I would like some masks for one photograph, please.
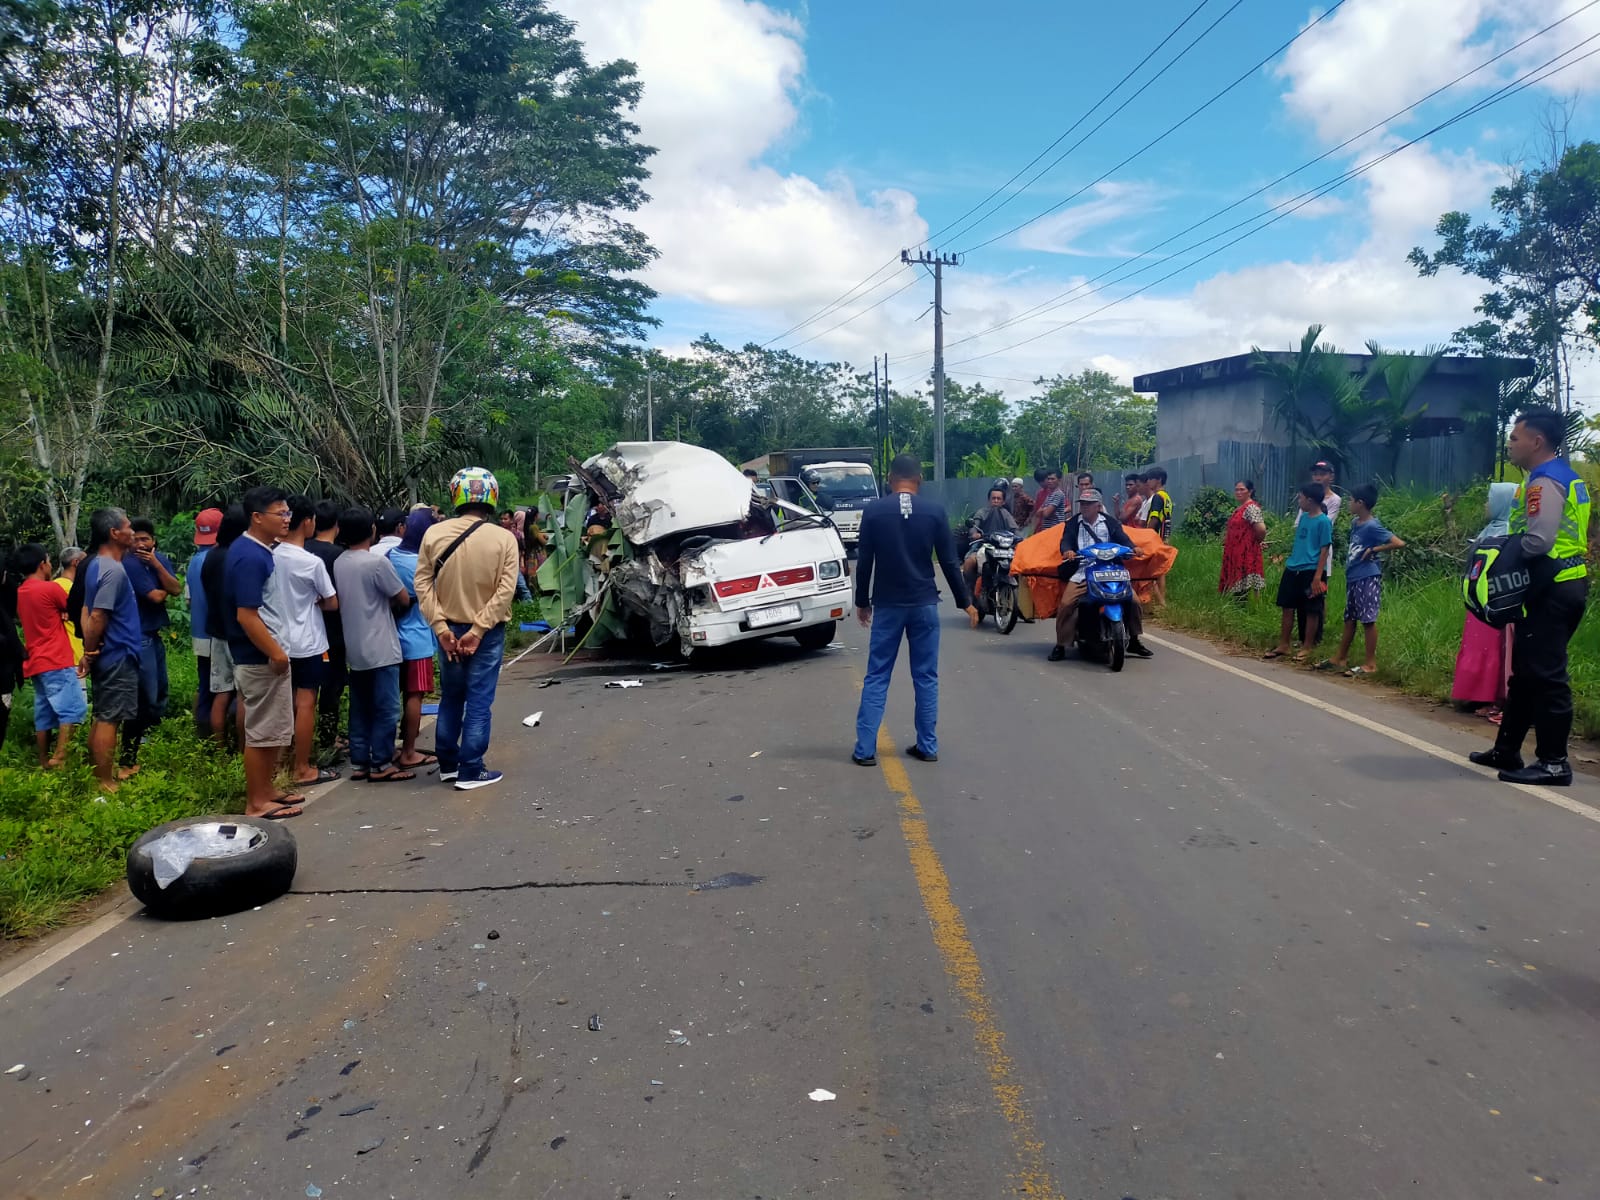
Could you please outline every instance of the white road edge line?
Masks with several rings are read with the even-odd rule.
[[[1327,709],[1320,699],[1302,693],[1281,683],[1263,677],[1166,639],[1147,634],[1146,639],[1162,647],[1248,681],[1314,708],[1321,714],[1334,716],[1421,752],[1498,782],[1494,771],[1476,766],[1463,757],[1404,732],[1342,709]],[[1534,785],[1505,785],[1516,787],[1519,794],[1532,796],[1579,816],[1600,823],[1600,809],[1571,799],[1552,788]]]
[[[4,974],[0,974],[0,999],[28,982],[40,973],[88,945],[103,934],[144,911],[143,906],[134,900],[125,909],[105,915]],[[347,775],[341,775],[340,779],[332,783],[317,799],[322,801],[345,784],[353,782]],[[431,720],[436,725],[436,717],[424,717],[419,727],[419,734],[428,728]]]

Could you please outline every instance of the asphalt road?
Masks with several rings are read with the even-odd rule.
[[[0,1195],[49,1196],[752,1198],[815,1196],[1206,1198],[1506,1197],[1549,1186],[1568,1196],[1600,1196],[1600,942],[1592,877],[1600,846],[1600,788],[1581,778],[1566,807],[1490,780],[1451,757],[1479,743],[1375,692],[1212,652],[1164,634],[1156,658],[1117,675],[1079,662],[1045,663],[1046,626],[969,633],[952,613],[945,629],[942,762],[909,762],[910,684],[897,679],[880,769],[848,763],[864,635],[812,657],[781,644],[674,673],[592,664],[560,671],[561,686],[535,690],[546,668],[524,661],[502,681],[493,762],[508,772],[506,785],[462,796],[439,785],[338,785],[293,824],[302,859],[295,895],[222,921],[166,925],[134,914],[19,984],[30,959],[7,961],[0,996],[0,1082]],[[602,689],[624,673],[645,681],[639,690]]]

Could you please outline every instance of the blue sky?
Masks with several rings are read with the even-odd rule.
[[[1352,349],[1368,338],[1420,349],[1470,320],[1478,286],[1458,278],[1418,279],[1403,257],[1451,206],[1482,212],[1507,163],[1539,154],[1541,117],[1553,99],[1576,96],[1571,136],[1596,137],[1595,107],[1582,94],[1600,84],[1600,54],[1401,154],[1321,201],[1140,295],[1095,312],[1176,266],[1156,267],[1121,284],[1086,284],[1096,276],[1138,269],[1131,257],[1380,120],[1564,15],[1578,15],[1450,91],[1169,248],[1185,245],[1400,144],[1544,60],[1585,42],[1572,57],[1600,48],[1600,7],[1585,0],[1347,0],[1291,47],[1154,149],[1119,169],[1119,162],[1305,28],[1324,9],[1264,0],[1209,0],[1148,64],[1047,157],[1060,154],[1216,20],[1216,26],[1119,114],[993,216],[938,238],[938,249],[971,251],[946,284],[951,370],[1023,396],[1033,376],[1097,366],[1122,376],[1293,340],[1314,320]],[[746,0],[555,0],[576,21],[593,58],[631,57],[646,86],[638,117],[646,140],[659,147],[650,203],[638,221],[662,252],[648,279],[658,289],[656,345],[679,350],[703,331],[731,344],[772,339],[800,354],[869,366],[876,351],[894,353],[902,381],[930,367],[929,284],[887,263],[985,197],[1062,133],[1200,3],[1178,0],[1116,5],[1004,2],[754,4]],[[990,327],[1075,288],[1060,309],[987,334]],[[834,312],[802,324],[877,268],[888,267]],[[1579,392],[1600,393],[1591,363],[1583,370]],[[1024,230],[978,245],[1035,216]]]

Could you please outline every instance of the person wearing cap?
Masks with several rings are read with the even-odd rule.
[[[222,509],[213,507],[199,511],[194,520],[195,530],[193,543],[197,550],[186,565],[184,577],[184,594],[190,617],[191,646],[197,662],[198,682],[194,714],[198,735],[203,738],[211,734],[211,712],[214,695],[210,687],[211,638],[208,634],[209,609],[202,577],[203,565],[216,543],[223,516]]]
[[[1079,555],[1079,550],[1092,545],[1109,542],[1134,548],[1119,520],[1103,512],[1103,495],[1099,490],[1090,488],[1078,494],[1078,512],[1064,523],[1061,534],[1062,565],[1057,570],[1064,583],[1056,614],[1056,643],[1048,655],[1049,662],[1062,661],[1066,656],[1067,648],[1074,643],[1080,604],[1087,591],[1085,563]],[[1126,653],[1139,658],[1151,658],[1154,654],[1142,642],[1142,613],[1137,600],[1130,592],[1124,604],[1124,618],[1130,638]]]
[[[485,768],[484,759],[491,736],[492,710],[504,648],[505,634],[519,574],[519,548],[513,533],[494,522],[499,496],[499,482],[487,468],[466,467],[456,473],[449,486],[455,515],[430,527],[421,538],[414,582],[416,596],[441,651],[439,712],[435,729],[435,746],[441,782],[453,782],[457,790],[471,790],[499,782],[504,774]]]
[[[1024,480],[1019,476],[1010,480],[1010,511],[1019,530],[1025,527],[1033,512],[1033,502],[1025,490]]]

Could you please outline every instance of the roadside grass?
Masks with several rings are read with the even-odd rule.
[[[1445,566],[1456,559],[1445,551],[1422,545],[1414,554],[1410,547],[1386,565],[1380,619],[1377,680],[1411,694],[1448,702],[1464,618],[1458,580]],[[1270,559],[1289,548],[1288,520],[1269,523],[1267,591],[1242,603],[1217,593],[1222,553],[1221,539],[1201,540],[1179,534],[1172,541],[1181,550],[1168,580],[1168,605],[1158,618],[1167,624],[1235,645],[1264,652],[1277,643],[1280,615],[1273,602],[1281,568]],[[1574,731],[1588,738],[1600,737],[1600,620],[1591,615],[1581,626],[1569,649],[1575,712]],[[1343,571],[1335,570],[1326,603],[1328,625],[1317,658],[1334,656],[1342,630],[1345,596]],[[1387,525],[1411,544],[1413,532],[1398,517]],[[1350,660],[1359,663],[1365,651],[1358,626]]]
[[[184,638],[169,645],[170,715],[146,740],[139,757],[141,770],[111,795],[103,797],[89,766],[84,729],[79,731],[66,768],[58,771],[39,770],[34,753],[31,686],[18,690],[0,753],[0,938],[24,938],[68,921],[78,906],[124,877],[127,847],[150,827],[183,816],[238,810],[244,792],[240,759],[197,739],[190,716],[196,689],[196,663]]]

